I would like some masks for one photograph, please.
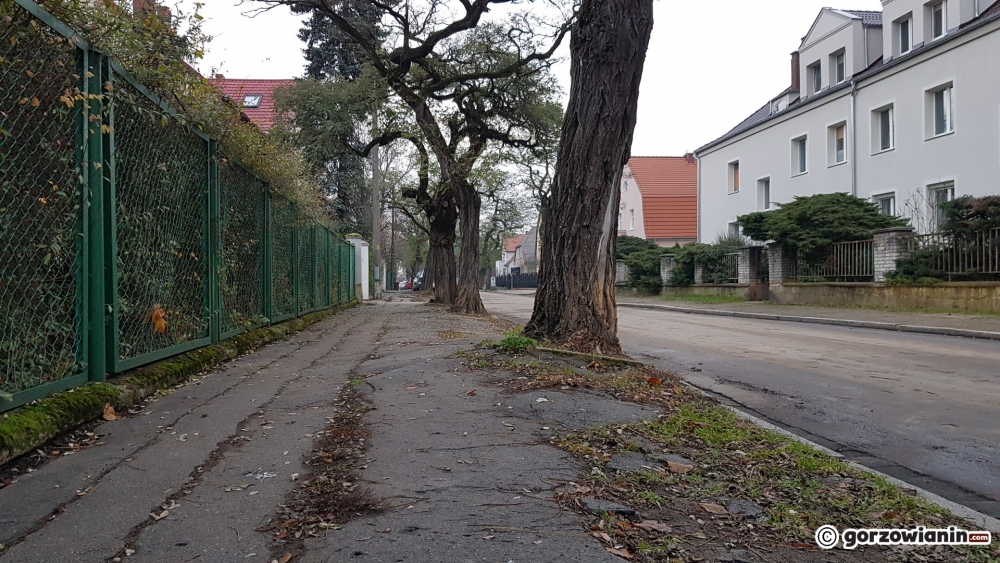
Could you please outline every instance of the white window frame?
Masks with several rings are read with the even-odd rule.
[[[871,201],[879,206],[879,210],[881,213],[881,202],[887,200],[891,200],[891,216],[898,216],[896,201],[897,196],[895,191],[890,192],[885,192],[871,195]]]
[[[740,160],[736,159],[727,163],[727,191],[728,195],[739,194],[741,185],[740,166]]]
[[[804,175],[809,173],[808,160],[809,137],[807,133],[791,139],[791,176],[795,177]],[[805,144],[804,151],[800,145]]]
[[[847,65],[846,50],[843,50],[831,56],[832,76],[832,83],[838,85],[847,81]]]
[[[947,10],[948,12],[947,0],[941,0],[927,4],[928,8],[927,15],[928,20],[927,29],[929,41],[936,41],[948,35],[948,21]],[[938,8],[940,8],[941,20],[941,33],[935,36],[935,16]]]
[[[757,189],[758,205],[757,207],[759,211],[769,211],[773,209],[773,201],[771,198],[771,180],[770,176],[766,176],[757,179]]]
[[[913,18],[911,14],[899,20],[893,25],[896,33],[896,39],[895,46],[899,51],[900,56],[910,53],[914,48],[913,41],[914,37],[913,32]],[[904,35],[903,30],[904,23],[906,26],[906,36],[907,49],[903,51],[902,44]]]
[[[895,101],[878,107],[871,110],[872,136],[872,141],[871,154],[875,155],[895,150]],[[888,111],[889,116],[888,130],[889,140],[889,147],[882,147],[883,130],[882,115]]]
[[[734,221],[728,223],[728,231],[730,236],[739,236],[742,230],[738,220]]]
[[[635,230],[635,211],[634,209],[630,209],[630,226],[629,230]]]
[[[954,179],[951,179],[927,185],[927,192],[929,211],[933,230],[938,230],[941,226],[941,220],[939,213],[937,195],[938,192],[948,190],[948,199],[945,201],[951,201],[955,199],[955,189],[956,183]]]
[[[809,74],[810,86],[813,94],[818,94],[823,90],[822,61],[818,61],[808,67]]]
[[[832,168],[847,163],[848,159],[848,134],[846,121],[841,121],[828,126],[828,167]],[[837,132],[843,128],[843,153],[841,155],[837,148]]]
[[[955,94],[954,81],[949,81],[943,84],[927,89],[925,93],[925,137],[927,141],[953,134],[955,130]],[[943,92],[943,108],[945,112],[945,126],[944,131],[938,132],[939,117],[938,112],[938,94]]]

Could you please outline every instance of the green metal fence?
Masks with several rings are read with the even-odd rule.
[[[354,300],[354,247],[274,193],[254,172],[226,155],[218,143],[180,121],[172,110],[119,66],[94,50],[77,34],[29,0],[0,0],[0,147],[0,412],[48,395],[224,339],[255,328]]]

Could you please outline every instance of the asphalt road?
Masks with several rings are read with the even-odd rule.
[[[849,458],[991,516],[1000,518],[1000,342],[833,326],[694,315],[638,309],[619,308],[619,337],[627,354],[677,372],[683,378],[726,402],[836,451]],[[483,300],[492,314],[523,323],[531,316],[532,298],[522,295],[484,293]]]

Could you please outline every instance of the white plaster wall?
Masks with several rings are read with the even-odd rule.
[[[645,239],[645,235],[643,215],[642,197],[635,179],[626,168],[626,172],[623,176],[620,210],[620,215],[619,232],[625,232],[626,235]],[[633,209],[635,213],[635,229],[630,229],[630,213]]]
[[[1000,53],[1000,22],[995,22],[947,45],[948,51],[925,53],[859,85],[857,104],[857,132],[848,129],[848,139],[857,143],[858,197],[895,191],[897,212],[902,212],[905,202],[912,197],[923,197],[929,184],[954,180],[956,196],[967,194],[977,196],[1000,192],[1000,88],[1000,65],[984,64],[990,53]],[[740,215],[757,210],[756,179],[771,176],[771,202],[787,202],[797,195],[851,191],[851,150],[848,146],[848,164],[827,167],[827,126],[850,118],[850,92],[849,88],[772,121],[723,145],[699,153],[701,170],[699,240],[710,242]],[[926,90],[949,81],[954,82],[954,134],[928,140],[925,132]],[[895,106],[895,150],[873,155],[871,142],[872,110],[893,102]],[[808,174],[791,177],[791,139],[803,134],[809,134]],[[741,167],[742,191],[727,196],[728,162],[739,159]]]

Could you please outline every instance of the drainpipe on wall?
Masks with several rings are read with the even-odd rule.
[[[852,196],[858,197],[857,174],[857,130],[856,126],[857,122],[857,83],[856,79],[852,79],[851,88],[851,125],[850,125],[852,136],[851,153],[851,170]]]
[[[975,18],[979,18],[981,14],[980,7],[980,0],[975,0]]]

